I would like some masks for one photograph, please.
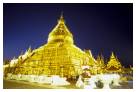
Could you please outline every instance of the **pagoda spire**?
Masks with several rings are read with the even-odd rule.
[[[60,18],[63,18],[63,12],[62,10]]]
[[[49,34],[48,41],[50,43],[55,43],[53,42],[57,43],[60,42],[58,43],[63,42],[66,43],[64,42],[68,43],[73,44],[74,40],[73,42],[73,36],[71,32],[69,30],[65,23],[64,17],[63,16],[63,12],[62,12],[59,19],[58,18],[58,23],[57,24]]]
[[[110,58],[110,60],[109,60],[107,65],[107,69],[112,70],[117,70],[121,68],[122,66],[118,59],[114,54],[112,51]]]
[[[111,53],[110,60],[117,61],[116,55],[115,57],[113,50]]]
[[[58,23],[65,23],[64,16],[63,17],[63,12],[61,12],[60,19],[59,18]]]
[[[96,60],[98,65],[100,66],[104,66],[104,58],[102,54],[101,52],[100,55],[99,53]]]
[[[27,51],[27,52],[31,52],[32,50],[30,45]]]
[[[111,58],[115,58],[113,51],[111,54]]]

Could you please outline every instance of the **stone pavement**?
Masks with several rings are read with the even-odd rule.
[[[24,81],[10,80],[5,80],[4,78],[3,83],[3,89],[79,89],[74,85],[60,86],[53,86],[49,84],[45,84],[33,83]],[[133,81],[131,81],[127,83],[121,83],[121,86],[113,86],[115,87],[111,86],[109,87],[112,89],[133,89]]]

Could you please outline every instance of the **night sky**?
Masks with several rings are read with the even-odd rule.
[[[4,47],[3,51],[4,59],[12,59],[14,56],[17,57],[23,52],[23,53],[31,46],[32,49],[35,49],[41,46],[47,42],[48,35],[55,26],[56,25],[62,11],[63,11],[64,16],[66,24],[73,35],[74,37],[74,42],[77,46],[83,50],[86,49],[90,49],[95,58],[100,53],[102,53],[105,59],[105,60],[109,60],[110,54],[111,56],[111,51],[114,51],[121,63],[126,66],[134,64],[133,63],[133,4],[84,4],[86,3],[78,4],[9,4],[5,4],[7,3],[3,4],[3,36],[4,38],[3,43]]]

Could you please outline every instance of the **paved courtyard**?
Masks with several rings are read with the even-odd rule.
[[[5,80],[4,78],[3,83],[3,88],[6,89],[77,89],[77,87],[73,85],[65,86],[54,86],[47,84],[32,83],[23,81],[11,80]],[[112,89],[133,89],[133,81],[130,81],[126,83],[121,83],[121,86],[113,86],[115,87],[111,86],[109,87]]]
[[[12,80],[3,80],[3,88],[6,89],[72,89],[70,88],[75,89],[77,88],[73,85],[65,86],[53,86],[48,84],[44,84],[34,83],[22,81]]]

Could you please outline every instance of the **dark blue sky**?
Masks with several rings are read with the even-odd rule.
[[[106,59],[108,60],[111,54],[111,51],[114,51],[117,56],[122,64],[126,66],[131,64],[132,66],[133,62],[133,4],[9,4],[5,4],[7,3],[3,4],[3,30],[4,42],[3,40],[4,48],[4,59],[10,59],[14,57],[15,56],[17,57],[23,51],[24,53],[27,48],[31,45],[32,49],[38,48],[39,47],[47,42],[48,35],[57,23],[57,19],[60,17],[61,11],[63,11],[66,24],[74,36],[74,40],[75,44],[83,50],[84,49],[91,49],[92,53],[95,57],[101,52],[105,58]]]

